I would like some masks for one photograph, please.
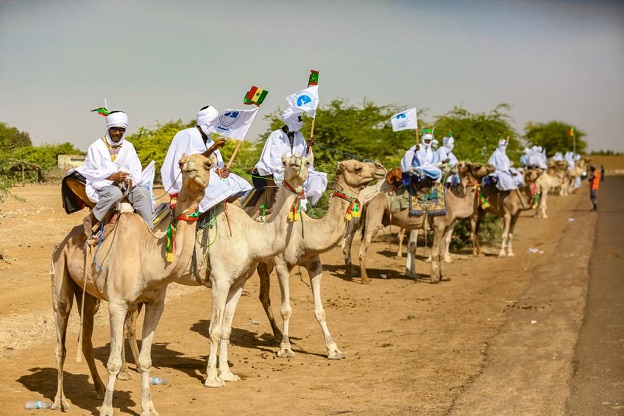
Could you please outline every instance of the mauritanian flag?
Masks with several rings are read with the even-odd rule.
[[[575,134],[575,130],[573,126],[571,129],[570,127],[569,133],[568,131],[569,136],[574,136]]]
[[[99,114],[103,116],[108,116],[110,113],[111,112],[107,109],[103,107],[99,107],[101,108],[97,108],[90,111],[92,112],[96,112]]]
[[[253,86],[246,94],[244,98],[244,103],[249,105],[253,104],[260,105],[264,100],[269,92],[263,89]]]
[[[398,131],[411,129],[416,130],[418,129],[417,122],[417,112],[416,108],[412,108],[396,114],[391,117],[391,121],[392,127],[394,132]]]
[[[319,77],[319,71],[315,70],[311,70],[311,73],[309,77],[308,87],[318,85]]]

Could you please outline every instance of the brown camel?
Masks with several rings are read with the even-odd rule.
[[[473,246],[473,255],[480,255],[480,249],[477,236],[481,222],[486,212],[496,216],[503,218],[503,227],[501,248],[499,254],[500,257],[509,256],[513,256],[512,242],[515,225],[522,211],[532,209],[535,194],[537,186],[535,182],[543,170],[532,169],[528,169],[523,172],[524,180],[524,186],[510,191],[499,191],[494,185],[482,186],[482,193],[489,205],[486,209],[480,207],[477,214],[471,217],[471,238]]]
[[[141,375],[142,415],[157,415],[150,395],[149,376],[151,365],[151,348],[155,330],[163,311],[167,285],[173,281],[180,281],[193,253],[198,205],[209,182],[209,171],[217,163],[213,152],[224,144],[225,140],[220,140],[203,154],[184,156],[180,161],[183,183],[173,215],[176,220],[174,243],[167,249],[167,238],[156,238],[139,215],[132,213],[121,213],[114,229],[97,247],[87,243],[82,225],[73,228],[53,253],[51,270],[53,301],[57,334],[57,342],[55,354],[58,368],[58,387],[52,408],[64,410],[69,407],[63,388],[63,368],[66,356],[66,331],[74,296],[82,305],[80,312],[82,319],[82,349],[92,376],[98,397],[105,398],[99,415],[113,415],[112,403],[116,377],[120,369],[124,319],[129,311],[133,311],[139,303],[145,304],[145,318],[143,328],[143,339],[138,365]],[[92,341],[93,322],[100,300],[108,300],[111,338],[110,356],[107,363],[108,381],[105,388],[95,366]]]
[[[482,178],[496,170],[492,164],[481,164],[466,162],[459,162],[457,166],[461,184],[449,188],[445,194],[446,206],[446,213],[442,216],[429,217],[434,234],[431,255],[431,268],[430,283],[438,283],[442,278],[442,269],[440,263],[441,259],[450,262],[449,247],[453,231],[458,219],[471,217],[477,213],[480,206],[480,191]]]
[[[559,195],[566,196],[568,187],[568,181],[567,177],[568,165],[567,161],[549,161],[547,170],[542,173],[536,180],[536,184],[538,188],[539,196],[535,216],[538,218],[548,218],[547,213],[547,200],[550,193],[557,189],[559,190]]]
[[[314,314],[322,329],[329,359],[341,359],[345,357],[338,348],[329,331],[326,322],[326,316],[321,299],[321,283],[323,268],[319,255],[337,246],[344,236],[350,218],[359,211],[358,195],[371,181],[384,178],[385,170],[380,164],[351,160],[338,163],[332,195],[326,215],[320,219],[313,219],[303,212],[300,221],[294,222],[293,233],[285,250],[277,256],[258,265],[258,273],[261,279],[260,298],[277,339],[281,335],[272,313],[269,296],[271,271],[275,268],[278,276],[282,298],[280,310],[283,322],[283,330],[278,356],[284,358],[293,358],[296,354],[292,351],[289,337],[289,323],[292,312],[289,290],[289,278],[291,270],[298,265],[306,268],[311,284],[314,303]]]

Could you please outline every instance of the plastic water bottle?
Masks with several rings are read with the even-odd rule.
[[[150,384],[155,385],[167,384],[167,380],[163,378],[157,377],[150,377]]]
[[[52,407],[52,403],[51,402],[43,401],[27,401],[25,405],[26,410],[27,409],[48,409]]]

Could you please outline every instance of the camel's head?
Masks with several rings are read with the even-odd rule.
[[[344,161],[338,163],[335,181],[343,187],[347,187],[359,191],[374,180],[383,179],[386,174],[386,170],[380,163],[368,162],[364,162],[351,159]]]
[[[569,166],[568,162],[564,160],[560,160],[555,162],[555,166],[556,170],[561,171],[566,171],[569,167]]]
[[[533,168],[529,169],[526,169],[523,173],[523,175],[525,183],[535,182],[539,176],[543,173],[543,169],[537,168]]]
[[[482,178],[494,172],[495,168],[492,164],[486,163],[485,164],[479,163],[473,163],[469,161],[462,161],[457,164],[458,173],[461,179],[465,179],[469,182],[475,182],[480,183]]]
[[[284,180],[286,181],[295,188],[302,186],[308,177],[309,169],[312,164],[311,158],[302,156],[296,153],[292,155],[286,154],[282,155],[282,164],[284,168]]]
[[[179,165],[182,176],[183,189],[194,194],[200,194],[203,196],[204,189],[209,185],[210,170],[217,165],[218,161],[214,152],[225,145],[225,139],[219,139],[207,150],[201,154],[183,155],[179,162]]]

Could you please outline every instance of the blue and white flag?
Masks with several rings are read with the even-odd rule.
[[[244,140],[247,133],[259,110],[259,108],[258,107],[248,110],[228,109],[218,115],[214,120],[209,123],[209,127],[216,134],[222,137],[232,138],[240,140]]]
[[[416,108],[412,108],[396,114],[392,116],[391,121],[393,131],[398,131],[411,129],[416,130],[418,129],[417,124],[417,113]]]
[[[311,86],[305,89],[294,94],[290,95],[286,98],[289,107],[297,108],[303,112],[307,113],[308,116],[313,117],[315,116],[315,113],[319,103],[318,85],[314,86]]]

